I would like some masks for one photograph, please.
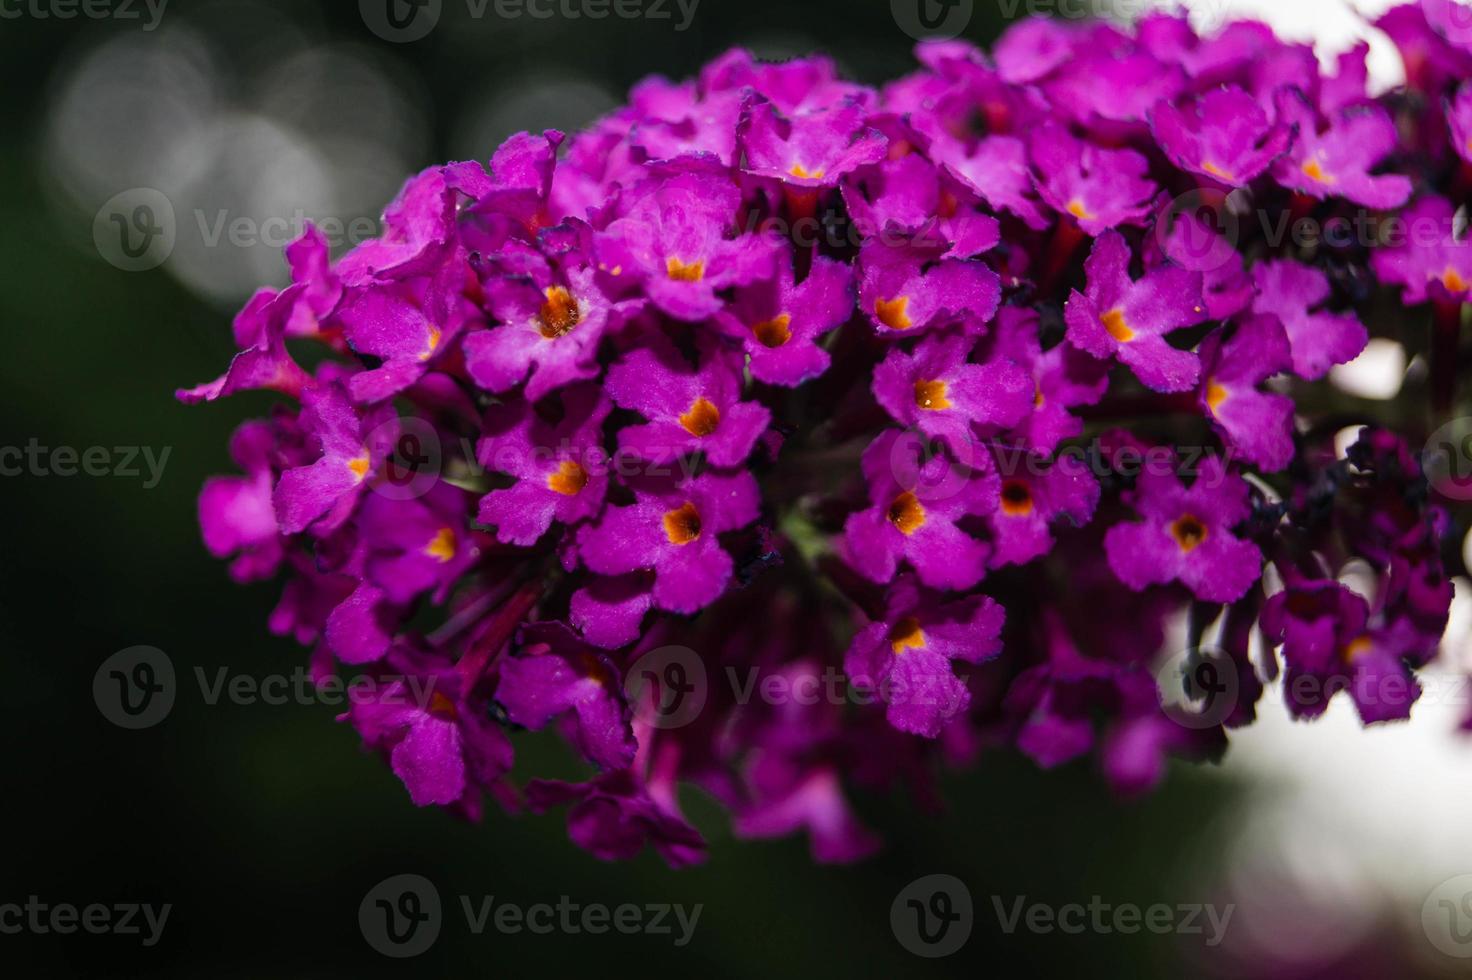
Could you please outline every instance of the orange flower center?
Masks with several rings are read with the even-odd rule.
[[[702,528],[700,515],[694,504],[687,501],[678,508],[667,512],[663,516],[663,524],[666,535],[671,544],[684,545],[693,542],[700,536]]]
[[[1227,181],[1234,181],[1235,177],[1232,172],[1221,167],[1210,161],[1203,161],[1200,166],[1202,170],[1212,175]]]
[[[459,715],[453,701],[443,693],[435,690],[431,696],[428,708],[428,713],[440,718],[453,720]]]
[[[875,303],[875,310],[876,316],[886,327],[896,330],[905,330],[913,326],[913,322],[906,313],[910,297],[902,295],[891,300],[877,299]]]
[[[911,535],[925,523],[926,513],[915,494],[909,490],[898,495],[889,506],[887,514],[888,520],[905,535]]]
[[[1190,514],[1184,514],[1171,524],[1170,531],[1179,546],[1184,553],[1189,553],[1199,546],[1208,536],[1208,529],[1198,518]]]
[[[577,303],[569,291],[563,286],[552,286],[544,290],[545,301],[542,305],[538,314],[540,323],[539,330],[543,337],[550,340],[559,338],[571,331],[580,321],[580,311]]]
[[[905,653],[908,649],[919,649],[926,646],[926,638],[916,617],[907,617],[898,621],[889,631],[888,638],[893,652],[897,655]]]
[[[752,325],[753,333],[758,341],[764,346],[770,349],[778,348],[786,344],[791,338],[790,323],[791,318],[789,314],[783,313],[774,318]]]
[[[704,261],[697,260],[687,264],[678,258],[672,256],[667,258],[667,274],[669,279],[684,282],[700,282],[704,276]]]
[[[1372,650],[1373,642],[1369,636],[1362,635],[1353,640],[1342,648],[1341,653],[1342,659],[1347,663],[1352,663]]]
[[[547,479],[547,487],[557,493],[568,496],[574,496],[583,490],[589,480],[589,475],[585,468],[578,462],[573,460],[565,460],[560,463],[556,471],[549,475]]]
[[[686,412],[677,417],[681,425],[692,435],[701,438],[711,435],[717,430],[721,416],[717,406],[702,396],[697,398]]]
[[[1326,173],[1318,160],[1311,159],[1301,167],[1304,174],[1312,179],[1323,183],[1332,184],[1338,181],[1335,177]]]
[[[1029,515],[1033,511],[1034,505],[1030,489],[1025,481],[1018,479],[1013,479],[1005,482],[1002,488],[1000,503],[1003,513],[1010,517],[1021,517]]]
[[[1213,414],[1218,414],[1220,406],[1228,399],[1230,392],[1222,385],[1213,379],[1208,381],[1206,389],[1206,401]]]
[[[456,551],[456,542],[453,530],[449,527],[441,527],[424,549],[425,553],[443,563],[447,563],[455,557]]]
[[[1113,338],[1122,343],[1130,342],[1137,333],[1127,324],[1123,311],[1117,308],[1104,313],[1101,319],[1106,330]]]
[[[942,410],[950,408],[952,403],[947,399],[947,385],[945,381],[939,380],[926,381],[922,380],[915,382],[914,387],[915,404],[923,410]]]

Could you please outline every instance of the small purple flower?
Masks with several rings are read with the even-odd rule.
[[[1279,97],[1280,118],[1298,132],[1291,150],[1273,165],[1272,176],[1281,185],[1319,199],[1337,196],[1370,208],[1385,209],[1400,207],[1409,199],[1412,188],[1410,178],[1396,174],[1373,176],[1369,173],[1396,149],[1398,140],[1394,124],[1385,108],[1373,103],[1342,109],[1322,131],[1315,108],[1296,90],[1289,89]]]
[[[483,438],[477,448],[477,459],[488,468],[517,478],[512,487],[490,491],[480,502],[477,522],[495,526],[498,540],[525,547],[533,545],[556,520],[570,527],[595,517],[602,509],[609,482],[606,457],[602,450],[601,428],[612,406],[591,383],[563,389],[560,398],[563,416],[555,425],[544,420],[523,400],[492,407],[486,414]]]
[[[1039,230],[1047,228],[1050,222],[1038,200],[1035,183],[1029,169],[1027,145],[1021,138],[1004,135],[991,135],[978,140],[971,148],[959,145],[952,149],[942,145],[936,148],[935,157],[960,181],[995,209],[1014,213],[1029,227]]]
[[[1079,528],[1091,520],[1100,497],[1100,483],[1078,459],[1065,456],[1050,464],[1041,456],[1004,445],[996,450],[1001,481],[998,508],[987,516],[993,541],[992,567],[1027,563],[1048,553],[1055,546],[1051,527],[1062,521]]]
[[[1009,428],[1022,420],[1030,410],[1035,392],[1031,376],[1009,359],[999,357],[983,365],[967,362],[975,341],[960,334],[931,334],[919,342],[912,355],[896,345],[875,369],[872,387],[875,398],[901,426],[917,426],[926,434],[958,444],[967,439],[973,427]]]
[[[793,388],[825,372],[831,357],[817,342],[827,333],[847,321],[852,314],[855,301],[852,272],[848,266],[819,255],[801,284],[795,284],[790,261],[779,261],[777,277],[737,290],[733,299],[716,316],[713,323],[726,334],[740,341],[749,356],[749,367],[753,377],[766,383]]]
[[[844,658],[844,669],[854,683],[864,689],[876,690],[887,705],[886,718],[896,729],[934,739],[947,721],[966,710],[971,698],[965,682],[956,676],[951,665],[955,659],[976,665],[999,654],[1002,648],[1000,637],[1005,611],[992,598],[978,594],[948,603],[916,585],[909,577],[902,577],[890,587],[884,619],[860,629]]]
[[[1373,270],[1383,281],[1403,286],[1402,302],[1410,306],[1433,300],[1464,302],[1472,290],[1472,242],[1456,234],[1455,209],[1451,201],[1431,194],[1419,199],[1403,212],[1388,234],[1390,240],[1373,252],[1371,259]]]
[[[357,402],[372,403],[392,397],[422,377],[437,354],[446,349],[469,319],[461,293],[470,270],[461,256],[445,262],[430,279],[416,282],[400,282],[379,288],[357,291],[356,297],[346,302],[338,315],[353,352],[380,360],[380,366],[353,375],[348,381],[349,392]]]
[[[499,661],[500,678],[494,695],[513,723],[540,730],[557,716],[569,715],[574,741],[586,759],[604,769],[622,769],[632,764],[637,747],[631,724],[631,712],[622,692],[619,671],[607,657],[577,639],[563,624],[553,622],[524,625],[519,636],[519,654]]]
[[[1446,111],[1451,142],[1454,150],[1463,161],[1472,162],[1472,81],[1466,81],[1458,86],[1453,97],[1446,101]]]
[[[1068,409],[1097,404],[1105,395],[1108,385],[1108,366],[1068,343],[1059,343],[1046,352],[1041,350],[1038,313],[1024,307],[1005,307],[998,313],[993,338],[996,352],[1025,367],[1033,378],[1032,410],[1013,432],[1038,453],[1051,453],[1059,443],[1083,432],[1083,422]]]
[[[596,239],[600,265],[613,276],[642,281],[650,302],[668,315],[683,320],[702,320],[720,310],[722,303],[716,291],[750,284],[773,276],[777,252],[772,241],[762,236],[747,234],[731,236],[741,199],[739,188],[725,177],[694,170],[657,182],[635,198],[624,215],[613,221]]]
[[[312,381],[311,377],[295,362],[285,346],[286,331],[304,293],[305,286],[295,284],[278,293],[265,289],[256,293],[236,321],[236,329],[253,335],[246,341],[250,346],[235,355],[225,373],[213,381],[175,392],[176,398],[186,404],[209,402],[240,392],[265,389],[297,397]]]
[[[1091,44],[1081,40],[1076,55],[1041,85],[1046,96],[1064,116],[1084,125],[1119,123],[1136,124],[1145,121],[1153,106],[1170,104],[1185,87],[1185,74],[1178,65],[1163,63],[1145,51],[1124,45]],[[1101,33],[1109,28],[1095,27]]]
[[[597,577],[573,595],[570,604],[569,620],[589,643],[604,649],[619,649],[639,639],[642,619],[653,606],[650,577],[647,573],[633,573],[612,577]]]
[[[1185,391],[1195,385],[1200,367],[1195,354],[1173,348],[1162,335],[1201,322],[1206,314],[1201,293],[1202,275],[1169,264],[1156,267],[1136,282],[1129,274],[1130,250],[1122,235],[1110,229],[1097,238],[1086,264],[1087,282],[1086,293],[1071,292],[1065,311],[1069,342],[1099,359],[1113,356],[1129,367],[1146,386],[1161,392]]]
[[[711,472],[677,482],[649,480],[633,484],[634,505],[607,507],[600,521],[585,528],[580,539],[580,555],[589,569],[601,575],[621,575],[641,569],[654,570],[653,599],[657,607],[680,614],[694,613],[715,600],[724,590],[735,566],[731,557],[721,546],[718,535],[752,524],[758,517],[760,495],[754,478],[745,471],[729,474]]]
[[[885,159],[887,141],[878,131],[866,125],[867,108],[856,101],[842,102],[831,107],[789,118],[785,117],[768,101],[752,101],[745,109],[738,131],[738,142],[745,156],[744,169],[750,173],[775,179],[794,188],[812,190],[835,186],[840,179],[857,168]]]
[[[655,464],[667,464],[688,453],[701,452],[716,467],[741,466],[771,420],[770,412],[758,403],[740,401],[740,366],[720,349],[706,348],[698,366],[693,366],[671,345],[660,343],[628,352],[609,369],[605,384],[607,392],[618,406],[636,411],[649,420],[646,425],[627,426],[619,431],[619,449]]]
[[[1282,123],[1272,121],[1257,100],[1237,86],[1224,85],[1182,103],[1160,102],[1150,112],[1151,128],[1157,142],[1171,162],[1183,170],[1203,175],[1228,186],[1244,187],[1287,151],[1294,137],[1293,129]]]
[[[869,487],[871,507],[849,517],[844,530],[849,560],[855,569],[874,582],[887,583],[894,578],[900,559],[906,560],[916,571],[922,583],[934,589],[969,589],[984,577],[989,548],[957,525],[964,516],[989,513],[997,507],[998,485],[996,475],[988,469],[969,470],[951,461],[941,453],[922,463],[914,457],[919,444],[912,434],[888,429],[865,449],[861,466]],[[977,453],[979,466],[990,465],[982,453]]]
[[[1225,342],[1221,330],[1205,339],[1200,350],[1203,381],[1199,396],[1202,411],[1224,435],[1224,441],[1247,460],[1270,472],[1284,469],[1293,458],[1293,400],[1285,395],[1259,391],[1258,384],[1292,367],[1288,337],[1276,316],[1258,315],[1243,320]]]
[[[556,276],[545,263],[531,275],[493,277],[484,285],[491,311],[501,325],[469,333],[464,342],[466,369],[472,379],[483,389],[500,394],[512,388],[530,375],[526,391],[528,400],[537,401],[556,388],[598,375],[596,359],[601,339],[607,329],[630,311],[622,304],[614,304],[600,286],[595,271],[585,266],[570,266],[564,276]]]
[[[1165,257],[1187,270],[1201,272],[1203,276],[1203,298],[1208,319],[1223,320],[1240,313],[1250,305],[1254,296],[1253,284],[1246,271],[1243,258],[1226,238],[1200,215],[1188,210],[1178,214],[1162,245]]]
[[[759,753],[746,772],[746,781],[754,797],[733,815],[732,830],[741,839],[765,839],[782,837],[805,829],[810,836],[813,861],[821,863],[849,863],[871,855],[880,847],[875,835],[861,824],[847,801],[836,767],[829,765],[798,766],[785,754]]]
[[[431,167],[409,179],[383,214],[383,235],[359,244],[340,259],[335,268],[336,274],[346,286],[364,286],[376,282],[387,282],[428,275],[441,263],[454,229],[457,196],[445,175],[445,168]]]
[[[206,549],[217,558],[236,556],[230,564],[230,576],[240,583],[270,578],[280,565],[284,552],[271,497],[277,473],[272,463],[278,452],[278,428],[267,421],[251,421],[241,425],[231,437],[230,456],[244,472],[243,476],[212,477],[205,481],[198,500],[198,514]]]
[[[274,505],[282,533],[297,534],[313,526],[319,534],[332,530],[349,517],[368,480],[387,459],[399,433],[396,414],[391,406],[381,406],[360,417],[339,385],[333,384],[308,389],[303,395],[302,428],[321,448],[321,456],[313,463],[285,470],[274,491]]]
[[[508,738],[480,704],[471,703],[461,676],[450,663],[436,656],[405,651],[390,660],[400,677],[355,696],[353,705],[338,719],[350,721],[368,747],[387,754],[394,773],[406,786],[415,805],[456,805],[474,810],[481,790],[495,790],[512,767],[513,750]]]
[[[968,334],[980,334],[1000,304],[1000,279],[985,263],[974,260],[942,259],[919,248],[869,243],[860,252],[860,306],[882,336],[898,337],[961,323]]]
[[[1109,529],[1104,542],[1110,568],[1128,587],[1137,590],[1178,580],[1204,602],[1230,602],[1241,598],[1260,576],[1262,556],[1256,545],[1235,535],[1234,528],[1249,517],[1248,485],[1214,456],[1203,462],[1191,488],[1184,487],[1175,475],[1147,468],[1140,475],[1134,494],[1134,507],[1144,521],[1120,523]]]
[[[534,812],[541,813],[559,805],[572,804],[567,819],[569,835],[574,842],[602,860],[624,860],[634,857],[648,844],[672,867],[679,868],[697,864],[704,860],[706,844],[700,834],[682,818],[659,803],[628,768],[604,773],[587,782],[577,783],[537,779],[530,782],[526,790],[528,803]]]
[[[989,199],[970,184],[914,152],[909,152],[862,170],[842,183],[843,200],[857,231],[868,238],[891,243],[904,239],[915,245],[931,246],[948,245],[937,257],[943,259],[968,259],[995,248],[1001,240],[998,220],[980,208]],[[906,128],[895,139],[920,138]]]
[[[1034,131],[1029,140],[1029,156],[1039,194],[1057,213],[1070,215],[1088,235],[1097,236],[1106,230],[1125,224],[1141,225],[1150,213],[1157,186],[1147,178],[1148,161],[1141,155],[1129,149],[1109,150],[1073,137],[1064,127],[1049,125]]]
[[[1321,270],[1287,259],[1258,262],[1252,268],[1257,293],[1252,307],[1255,312],[1276,316],[1285,327],[1291,347],[1293,372],[1307,380],[1315,380],[1324,376],[1332,365],[1350,362],[1363,351],[1368,341],[1368,332],[1353,313],[1332,313],[1321,308],[1328,300],[1331,292],[1328,278]]]
[[[1287,670],[1283,687],[1288,707],[1298,717],[1316,717],[1324,711],[1331,696],[1341,685],[1348,690],[1365,725],[1407,718],[1422,691],[1407,663],[1425,663],[1428,643],[1405,619],[1382,627],[1370,627],[1370,607],[1363,597],[1332,580],[1306,580],[1297,582],[1268,599],[1262,614],[1262,630],[1269,643],[1282,645]]]
[[[1039,16],[1031,16],[1011,24],[999,39],[993,51],[999,75],[1005,81],[1012,84],[1025,84],[1039,81],[1069,61],[1075,54],[1081,33],[1061,19]]]

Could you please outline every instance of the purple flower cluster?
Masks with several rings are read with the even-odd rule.
[[[288,400],[238,431],[230,449],[244,475],[210,479],[199,500],[205,543],[242,583],[287,575],[270,627],[311,647],[318,677],[352,669],[395,680],[343,716],[403,782],[414,802],[478,816],[488,795],[506,809],[567,807],[571,838],[600,858],[627,858],[649,845],[674,866],[701,860],[704,840],[681,813],[680,789],[696,786],[724,806],[743,839],[806,832],[817,861],[858,859],[878,846],[851,801],[901,784],[933,806],[936,773],[1009,745],[1048,767],[1094,753],[1118,790],[1150,788],[1171,756],[1214,757],[1280,671],[1291,711],[1313,717],[1342,689],[1369,723],[1407,717],[1446,624],[1452,589],[1441,555],[1452,520],[1412,452],[1431,414],[1400,410],[1398,430],[1344,402],[1322,379],[1369,342],[1358,311],[1388,304],[1391,337],[1427,347],[1440,411],[1455,397],[1460,309],[1472,286],[1472,254],[1449,201],[1472,154],[1472,39],[1446,33],[1432,3],[1395,8],[1380,22],[1406,58],[1407,88],[1372,99],[1361,47],[1324,75],[1312,52],[1247,21],[1199,38],[1180,17],[1150,15],[1134,27],[1031,20],[1014,27],[990,57],[964,42],[922,43],[919,71],[877,90],[842,80],[824,57],[767,64],[734,50],[688,81],[646,80],[623,107],[577,135],[519,133],[481,163],[438,165],[412,178],[384,215],[382,235],[333,260],[315,230],[287,249],[291,285],[259,291],[234,321],[241,351],[220,379],[179,394],[188,403],[264,388]],[[1192,658],[1228,678],[1226,710],[1185,720],[1163,707],[1155,669],[1181,623]],[[1297,243],[1264,235],[1283,221],[1355,212],[1402,216],[1414,232],[1394,241]],[[511,778],[516,742],[552,727],[588,769],[584,781]],[[644,669],[672,649],[694,651],[695,672]],[[664,711],[688,693],[702,706],[675,725]],[[1335,452],[1336,431],[1364,426],[1347,456]],[[398,697],[423,680],[431,698]]]

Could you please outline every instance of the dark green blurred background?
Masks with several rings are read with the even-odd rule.
[[[416,44],[386,44],[367,31],[353,2],[171,3],[157,33],[112,20],[0,19],[0,215],[0,324],[0,445],[170,447],[162,483],[146,490],[142,478],[25,476],[0,480],[8,529],[0,590],[7,682],[0,686],[7,818],[0,860],[0,901],[173,903],[163,940],[151,950],[124,936],[0,936],[0,967],[9,975],[348,976],[402,969],[364,944],[356,917],[364,892],[389,874],[416,872],[435,881],[452,915],[433,950],[407,965],[441,975],[496,976],[696,972],[712,976],[1178,976],[1193,970],[1173,937],[1002,934],[989,896],[1054,902],[1210,902],[1235,810],[1226,780],[1183,769],[1146,802],[1120,805],[1086,766],[1046,775],[1014,757],[989,754],[975,771],[948,781],[949,812],[932,819],[902,800],[860,799],[865,815],[890,841],[881,857],[854,868],[814,867],[804,840],[736,845],[709,806],[690,805],[715,845],[704,868],[673,874],[651,855],[624,865],[602,865],[567,842],[561,814],[513,819],[493,811],[479,827],[412,806],[394,778],[324,706],[206,705],[193,680],[194,667],[265,677],[301,667],[305,652],[265,630],[279,586],[236,587],[200,545],[193,500],[205,476],[231,469],[225,448],[232,427],[270,402],[256,397],[190,409],[174,403],[172,389],[214,377],[228,361],[231,297],[201,287],[213,267],[124,273],[98,257],[90,233],[114,157],[95,126],[119,126],[117,192],[139,184],[137,129],[117,110],[78,118],[77,160],[57,158],[55,113],[112,104],[106,83],[67,89],[92,53],[115,41],[134,54],[184,28],[213,51],[213,106],[254,98],[283,28],[295,47],[343,43],[394,81],[422,132],[399,133],[403,172],[467,152],[466,142],[512,124],[575,124],[585,104],[558,96],[560,79],[616,97],[647,72],[685,76],[734,42],[776,53],[822,48],[859,79],[874,83],[909,70],[911,43],[882,1],[701,0],[690,30],[676,33],[667,21],[467,20],[463,3],[449,0],[438,30]],[[704,903],[694,942],[677,950],[667,936],[473,936],[454,915],[459,893],[513,902]],[[965,950],[943,961],[921,960],[904,951],[889,930],[890,901],[913,878],[940,871],[963,879],[976,902],[976,927]],[[170,718],[135,733],[109,725],[92,704],[93,671],[112,652],[143,643],[169,653],[183,688]],[[979,3],[966,36],[989,43],[1001,19]],[[552,86],[540,104],[523,89],[529,78]],[[160,102],[199,94],[160,89]],[[320,80],[303,72],[301,98]]]

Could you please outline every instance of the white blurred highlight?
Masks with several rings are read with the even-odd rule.
[[[1394,399],[1401,389],[1407,372],[1407,358],[1405,348],[1398,342],[1382,338],[1375,338],[1370,340],[1364,351],[1353,361],[1332,368],[1329,377],[1332,384],[1346,393],[1367,399],[1382,400]]]
[[[57,71],[44,141],[47,187],[60,208],[89,215],[120,191],[146,186],[162,192],[174,206],[177,231],[176,246],[162,268],[199,296],[228,306],[237,303],[262,283],[285,280],[280,239],[297,235],[306,219],[362,228],[379,214],[409,173],[427,161],[429,138],[424,101],[413,81],[373,48],[340,45],[314,46],[280,11],[248,0],[202,6],[195,20],[174,20],[151,34],[123,33],[80,51]],[[339,253],[355,242],[345,233],[332,241]],[[272,24],[268,37],[244,27]]]

